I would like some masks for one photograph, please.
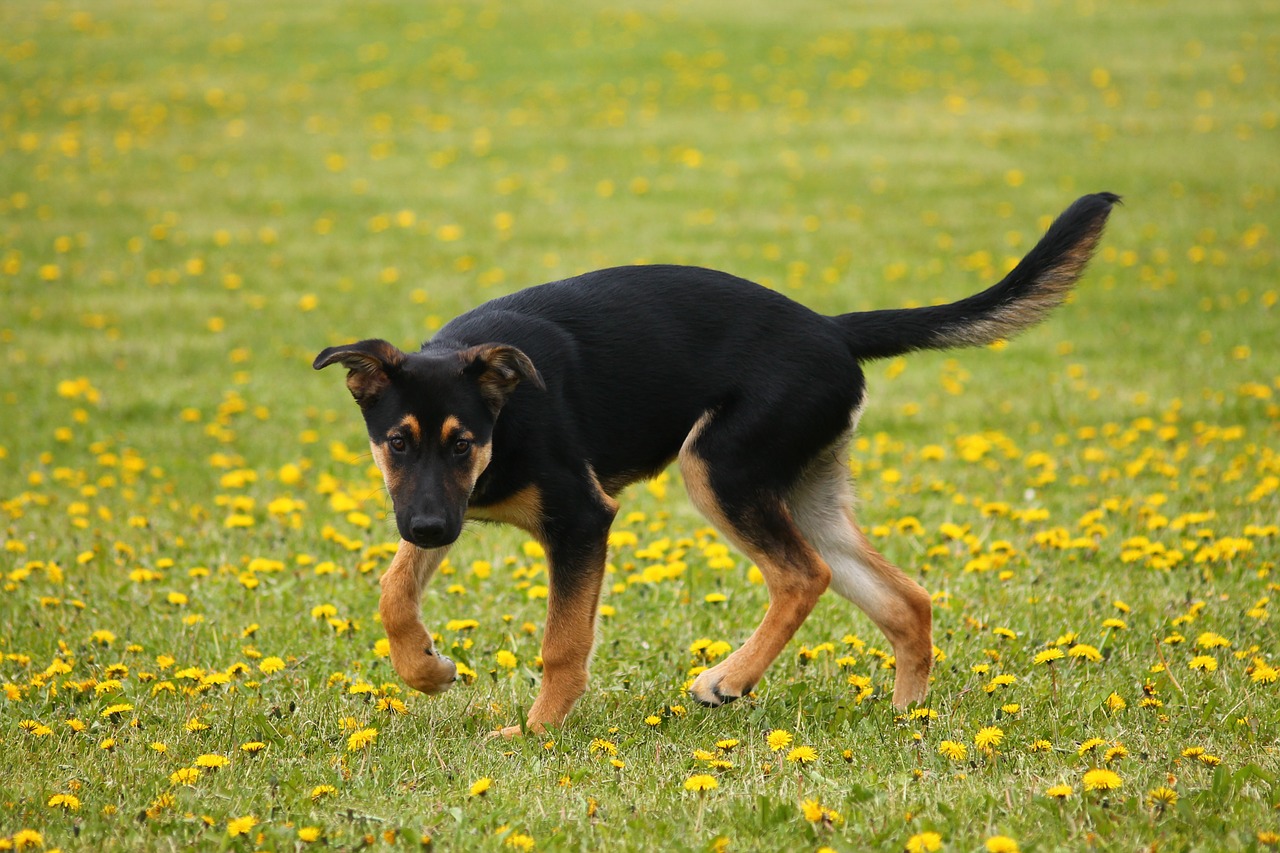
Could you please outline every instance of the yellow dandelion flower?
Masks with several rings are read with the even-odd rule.
[[[982,728],[978,731],[974,738],[975,745],[980,749],[987,750],[999,745],[1002,741],[1004,736],[1003,730],[998,727],[992,726]]]
[[[257,819],[252,816],[246,816],[229,820],[227,826],[227,834],[232,837],[245,835],[253,829],[258,823]]]
[[[809,799],[802,802],[801,807],[802,813],[806,820],[813,823],[823,823],[833,825],[843,824],[843,817],[837,812],[822,806],[817,800]]]
[[[589,751],[592,753],[602,752],[610,756],[616,756],[618,751],[616,744],[608,740],[600,738],[594,738],[589,745]]]
[[[186,767],[176,771],[169,776],[170,783],[174,785],[193,785],[199,778],[202,772],[196,767]]]
[[[469,789],[469,796],[472,797],[484,796],[491,788],[493,781],[490,777],[482,777],[474,782]]]
[[[1033,660],[1034,665],[1043,665],[1051,663],[1061,659],[1065,657],[1065,653],[1060,648],[1054,647],[1042,651],[1036,654]]]
[[[379,731],[375,728],[363,728],[353,733],[348,737],[347,748],[348,752],[354,752],[367,747],[375,741]]]
[[[938,747],[938,752],[945,757],[952,761],[963,761],[967,756],[968,752],[966,744],[949,740],[943,740]]]
[[[1067,653],[1069,657],[1083,659],[1092,662],[1097,662],[1103,659],[1101,653],[1096,647],[1086,644],[1076,644],[1071,647]]]
[[[1064,800],[1072,796],[1074,792],[1072,786],[1067,784],[1057,784],[1045,790],[1044,795],[1053,799]]]
[[[986,693],[994,693],[997,689],[1014,684],[1017,680],[1016,676],[1009,674],[1001,674],[992,678],[983,688]]]
[[[194,763],[197,767],[215,769],[225,766],[229,763],[229,759],[224,756],[217,754],[204,754],[197,757]]]
[[[311,843],[317,841],[321,836],[321,828],[314,826],[301,827],[297,831],[297,835],[299,840],[305,843]]]
[[[1123,779],[1113,771],[1101,768],[1096,768],[1088,771],[1083,775],[1082,784],[1086,791],[1106,791],[1118,789],[1123,785]]]
[[[1177,803],[1179,796],[1177,792],[1171,788],[1166,786],[1162,786],[1151,789],[1147,792],[1146,801],[1148,806],[1156,808],[1163,808],[1171,806]]]
[[[1216,659],[1209,655],[1197,655],[1188,662],[1188,667],[1193,670],[1208,672],[1216,671],[1218,667],[1218,663]]]
[[[1196,638],[1195,645],[1199,648],[1204,649],[1208,649],[1220,647],[1231,647],[1231,641],[1221,635],[1211,632],[1203,632]]]
[[[718,788],[718,783],[714,776],[707,774],[694,774],[684,781],[684,789],[701,793]]]
[[[261,660],[258,665],[258,670],[264,674],[271,674],[285,669],[285,662],[280,657],[274,656],[270,656]]]
[[[913,835],[906,841],[905,848],[909,853],[934,853],[942,848],[942,835],[936,832],[928,831]]]
[[[42,834],[36,830],[28,829],[22,829],[17,832],[9,839],[14,849],[21,850],[31,847],[44,848],[44,840]]]
[[[533,849],[536,845],[535,839],[527,834],[518,832],[512,834],[507,837],[504,843],[507,846],[518,850],[529,851]]]
[[[811,747],[802,745],[794,748],[789,751],[786,757],[786,761],[793,763],[808,764],[818,760],[818,756],[815,750]]]
[[[779,729],[771,730],[767,737],[767,743],[771,751],[777,752],[787,747],[793,741],[793,736],[785,730]]]
[[[80,809],[81,801],[75,795],[69,794],[58,794],[51,796],[47,803],[47,808],[61,808],[68,811],[75,811]]]
[[[985,842],[985,849],[991,853],[1019,853],[1019,848],[1017,843],[1014,839],[1007,836],[998,835],[988,838]]]
[[[327,796],[333,795],[337,793],[337,789],[331,785],[324,784],[314,787],[310,793],[310,798],[313,802],[318,801]]]
[[[1263,660],[1259,658],[1254,658],[1252,669],[1250,673],[1251,682],[1265,684],[1273,684],[1280,680],[1280,671],[1273,667]]]
[[[1090,738],[1081,743],[1078,749],[1078,755],[1082,756],[1105,743],[1105,739],[1095,737],[1094,738]]]

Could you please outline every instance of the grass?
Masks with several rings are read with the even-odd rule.
[[[6,552],[0,604],[0,847],[113,849],[407,848],[429,838],[441,849],[1082,849],[1255,849],[1278,844],[1276,574],[1280,479],[1277,349],[1276,9],[1258,3],[910,2],[763,4],[307,3],[13,3],[0,8],[0,295],[0,515]],[[691,672],[744,639],[767,602],[763,588],[688,505],[674,473],[628,493],[615,533],[592,685],[563,731],[506,743],[484,735],[520,719],[536,691],[545,565],[521,533],[492,527],[467,532],[423,602],[429,626],[475,677],[441,698],[408,694],[381,653],[376,580],[396,537],[358,419],[339,380],[308,368],[322,346],[377,335],[409,348],[453,314],[495,294],[604,265],[641,261],[692,262],[755,278],[828,313],[957,298],[992,282],[1075,195],[1104,188],[1127,196],[1075,301],[1009,347],[870,365],[872,400],[852,460],[871,537],[935,594],[938,665],[927,709],[902,716],[886,700],[893,676],[883,637],[841,601],[825,600],[749,701],[706,712],[685,693]]]

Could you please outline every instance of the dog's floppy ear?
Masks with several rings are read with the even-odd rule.
[[[545,384],[529,357],[515,347],[503,344],[490,343],[468,348],[460,353],[464,374],[475,379],[485,400],[495,413],[500,409],[521,381],[529,382],[541,390],[545,390]]]
[[[400,366],[406,356],[403,352],[385,340],[371,339],[345,345],[326,348],[314,359],[313,368],[318,370],[338,361],[348,369],[347,386],[357,403],[363,408],[371,404],[390,383],[389,374]]]

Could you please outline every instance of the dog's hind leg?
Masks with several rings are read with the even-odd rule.
[[[862,609],[890,640],[895,656],[894,704],[900,707],[923,700],[926,695],[933,656],[932,635],[932,600],[927,592],[873,548],[853,516],[853,499],[842,441],[823,453],[805,473],[786,499],[796,523],[831,568],[830,588]]]
[[[456,665],[448,658],[440,655],[435,651],[432,639],[421,619],[421,596],[426,585],[448,552],[448,548],[422,549],[406,541],[401,541],[399,548],[389,567],[380,579],[381,592],[379,608],[382,624],[388,638],[393,668],[408,685],[427,694],[439,693],[449,688],[456,679]]]
[[[733,459],[701,445],[702,429],[706,424],[706,418],[688,437],[678,459],[689,495],[698,510],[761,569],[770,595],[770,605],[761,623],[745,643],[722,662],[698,675],[690,691],[704,705],[717,706],[749,693],[808,616],[828,584],[831,573],[825,562],[793,523],[782,498],[758,489]]]

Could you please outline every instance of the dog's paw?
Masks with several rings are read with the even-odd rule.
[[[718,707],[740,698],[750,692],[754,685],[734,686],[726,673],[719,671],[719,667],[714,667],[698,675],[690,689],[691,696],[701,704],[708,707]]]
[[[393,666],[409,686],[425,694],[434,695],[442,693],[450,688],[457,681],[457,668],[452,660],[429,649],[412,656],[408,661],[393,658]]]
[[[524,732],[521,726],[515,725],[501,728],[491,732],[487,735],[487,739],[492,740],[502,739],[503,740],[509,740],[523,736]]]

